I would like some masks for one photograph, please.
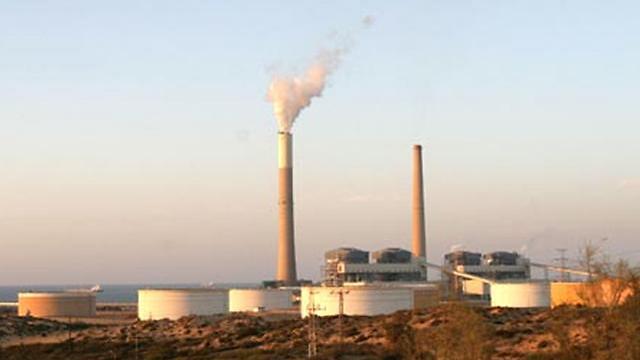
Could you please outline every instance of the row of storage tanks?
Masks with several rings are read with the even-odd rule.
[[[138,317],[143,320],[166,319],[175,319],[188,315],[204,315],[223,314],[229,312],[248,312],[278,310],[292,310],[294,302],[294,291],[290,289],[233,289],[229,290],[199,289],[147,289],[138,291]],[[344,315],[361,315],[368,316],[392,313],[399,310],[422,308],[437,304],[440,299],[439,287],[432,285],[393,286],[358,286],[324,287],[302,287],[300,291],[300,302],[299,311],[303,318],[312,313],[319,316],[330,316],[339,314],[341,301]]]
[[[211,315],[232,312],[249,312],[293,309],[295,293],[293,289],[229,289],[189,288],[187,289],[142,289],[138,291],[138,319],[145,320],[170,319],[174,320],[187,315]],[[313,313],[318,316],[330,316],[339,314],[342,306],[342,314],[368,316],[392,313],[396,311],[426,308],[438,304],[442,298],[439,286],[432,284],[396,284],[389,285],[311,286],[301,287],[299,310],[302,317],[306,317]],[[585,283],[548,282],[544,281],[531,281],[527,282],[493,283],[490,287],[491,307],[547,307],[565,304],[584,304]],[[96,315],[96,297],[94,293],[84,292],[30,293],[18,293],[18,311],[20,316],[51,317],[91,317]],[[606,298],[607,286],[601,287],[604,292],[599,294],[597,298]]]
[[[204,288],[198,289],[193,288],[189,289],[144,289],[138,291],[138,318],[143,320],[169,319],[174,320],[186,315],[207,315],[222,314],[230,312],[252,312],[287,309],[291,308],[293,301],[293,290],[287,289],[210,289]]]
[[[189,315],[201,315],[220,314],[230,312],[250,312],[291,308],[293,301],[293,290],[283,289],[222,289],[200,288],[184,288],[182,289],[144,289],[138,290],[138,316],[141,320],[174,319]],[[88,291],[63,291],[59,292],[22,292],[18,294],[18,316],[26,316],[60,318],[72,317],[77,318],[92,317],[96,316],[96,294]]]
[[[176,319],[190,315],[212,315],[233,312],[254,312],[280,310],[297,311],[293,306],[297,297],[293,289],[231,289],[188,288],[184,289],[138,289],[138,318],[142,320]],[[346,315],[375,315],[391,313],[400,310],[421,308],[437,304],[440,299],[439,286],[431,285],[397,286],[358,286],[336,287],[302,287],[300,291],[300,302],[299,309],[301,316],[306,317],[311,311],[319,316],[338,315],[341,301]],[[18,312],[20,316],[28,316],[58,318],[75,318],[92,317],[96,315],[96,294],[89,292],[48,292],[44,293],[27,292],[18,294]]]

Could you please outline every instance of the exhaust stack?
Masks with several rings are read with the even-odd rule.
[[[294,239],[293,200],[293,182],[292,159],[292,137],[291,133],[282,131],[278,133],[278,156],[279,178],[279,232],[277,273],[276,280],[283,282],[286,285],[293,285],[297,282]]]
[[[424,193],[423,182],[422,145],[413,145],[413,193],[412,230],[412,251],[414,256],[426,261],[426,248],[425,225]]]

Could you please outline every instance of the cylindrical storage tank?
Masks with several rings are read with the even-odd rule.
[[[54,318],[59,317],[74,317],[92,317],[96,315],[96,298],[95,293],[87,292],[23,292],[18,294],[18,316],[50,317]]]
[[[522,282],[520,283],[492,283],[490,287],[491,303],[491,307],[531,308],[538,307],[550,307],[550,286],[548,282]]]
[[[142,289],[138,290],[138,318],[141,320],[153,320],[166,319],[175,320],[187,315],[210,315],[227,313],[229,308],[228,303],[228,290],[223,289],[189,288],[187,289]]]
[[[293,290],[284,289],[229,289],[229,310],[232,312],[253,312],[280,309],[289,309],[292,305]]]
[[[311,311],[317,316],[330,316],[339,315],[340,309],[340,298],[342,297],[344,315],[359,316],[371,316],[392,313],[401,310],[409,310],[413,308],[414,304],[414,293],[411,288],[401,287],[349,286],[351,287],[303,287],[301,290],[301,301],[300,308],[302,318],[307,317]]]

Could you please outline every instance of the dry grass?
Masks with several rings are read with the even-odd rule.
[[[634,295],[622,305],[613,309],[600,309],[564,306],[553,309],[536,309],[472,308],[459,304],[449,304],[418,312],[405,311],[385,316],[369,317],[344,317],[344,344],[338,334],[338,318],[317,318],[319,359],[598,359],[640,359],[640,299]],[[42,339],[42,332],[50,339],[58,339],[52,344],[30,344],[11,346],[0,350],[0,359],[135,359],[137,354],[139,359],[298,359],[307,357],[307,321],[293,316],[257,316],[253,314],[233,314],[228,316],[186,317],[176,321],[138,321],[131,323],[106,325],[100,324],[84,325],[73,329],[71,342],[67,340],[66,324],[37,319],[17,319],[11,316],[2,317],[0,327],[10,334],[23,331],[23,339]]]

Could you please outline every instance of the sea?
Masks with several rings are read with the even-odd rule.
[[[102,292],[97,293],[97,303],[137,303],[137,290],[148,288],[190,288],[206,286],[216,288],[252,288],[259,287],[260,284],[254,283],[223,283],[209,284],[205,285],[196,283],[183,283],[179,284],[114,284],[100,285]],[[96,284],[81,284],[77,285],[32,285],[0,286],[0,302],[17,302],[17,294],[20,292],[61,291],[78,289],[87,290],[92,288]]]

